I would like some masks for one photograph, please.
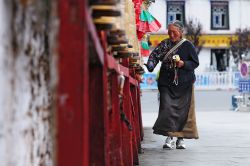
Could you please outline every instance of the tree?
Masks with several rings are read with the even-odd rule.
[[[230,40],[231,47],[230,48],[231,51],[234,59],[234,62],[237,64],[241,61],[243,60],[244,56],[247,57],[250,50],[250,28],[240,29],[241,28],[237,29],[235,34],[236,36],[236,38],[233,38],[233,36]]]
[[[204,43],[204,42],[201,41],[200,38],[202,34],[202,26],[200,22],[194,22],[193,20],[189,20],[188,22],[187,20],[186,27],[186,38],[191,41],[194,45],[196,49],[197,55],[199,54],[203,47]]]

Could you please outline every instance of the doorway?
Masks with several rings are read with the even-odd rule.
[[[227,49],[211,49],[211,61],[210,65],[212,66],[216,66],[217,71],[221,71],[219,72],[226,71],[228,69],[229,65],[230,56],[229,55],[229,50]]]

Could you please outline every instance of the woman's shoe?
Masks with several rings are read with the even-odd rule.
[[[165,144],[163,145],[163,149],[173,149],[175,145],[175,141],[170,137],[167,137],[165,141]]]
[[[181,137],[181,139],[177,139],[176,144],[176,149],[186,149],[186,144],[185,146],[184,141]]]

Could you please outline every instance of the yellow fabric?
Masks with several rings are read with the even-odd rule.
[[[156,75],[156,81],[158,81],[160,73],[160,70],[159,70]]]

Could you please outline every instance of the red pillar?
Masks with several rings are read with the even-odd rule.
[[[60,0],[58,4],[60,22],[59,37],[59,49],[58,70],[59,78],[58,82],[57,101],[57,166],[67,166],[71,165],[78,166],[85,166],[89,165],[89,137],[88,133],[89,125],[89,99],[89,86],[88,79],[89,71],[88,62],[89,64],[87,49],[87,33],[85,16],[86,4],[85,0]]]
[[[122,151],[123,155],[124,165],[128,165],[129,166],[133,165],[133,144],[132,137],[133,132],[129,130],[127,125],[126,125],[124,121],[122,123]],[[123,105],[123,110],[125,114],[127,119],[132,127],[132,118],[131,109],[130,94],[130,85],[129,78],[126,78],[125,85],[124,84]]]
[[[109,83],[108,78],[107,55],[105,52],[104,63],[105,64],[101,64],[101,62],[96,61],[90,64],[90,80],[89,78],[90,88],[89,96],[90,100],[90,128],[89,132],[90,138],[90,165],[110,165],[110,157],[109,135],[110,131],[109,126],[109,116],[108,103],[111,99],[110,98],[108,86]],[[106,48],[106,36],[105,32],[100,32],[99,35],[104,51]],[[95,55],[94,51],[92,50],[92,58],[96,58],[99,56]]]
[[[91,65],[90,76],[91,77],[90,82],[90,88],[91,90],[89,94],[90,98],[90,125],[91,127],[89,131],[90,139],[90,165],[105,165],[105,141],[104,136],[105,132],[104,119],[105,113],[103,107],[104,109],[103,90],[103,83],[104,85],[103,76],[103,67],[98,65],[94,66]]]
[[[140,135],[141,141],[143,141],[144,133],[142,119],[141,104],[141,95],[140,86],[137,87],[137,93],[138,91],[137,95],[137,99],[138,103],[137,101],[138,111],[139,124],[140,130]]]
[[[111,88],[111,92],[112,100],[111,105],[112,103],[112,109],[110,113],[109,114],[109,120],[110,132],[109,136],[110,148],[110,159],[111,157],[110,164],[112,166],[119,166],[123,165],[122,150],[122,144],[121,129],[122,121],[121,123],[120,113],[119,96],[118,79],[118,75],[117,73],[113,71],[111,74],[111,83],[112,81]]]
[[[137,87],[133,85],[130,86],[131,90],[130,96],[131,96],[132,113],[133,117],[132,115],[134,129],[133,130],[133,142],[134,140],[133,148],[134,152],[133,154],[134,164],[139,164],[139,158],[138,153],[141,148],[140,143],[141,143],[140,134],[140,126],[139,119],[138,115],[139,115],[137,96]]]

